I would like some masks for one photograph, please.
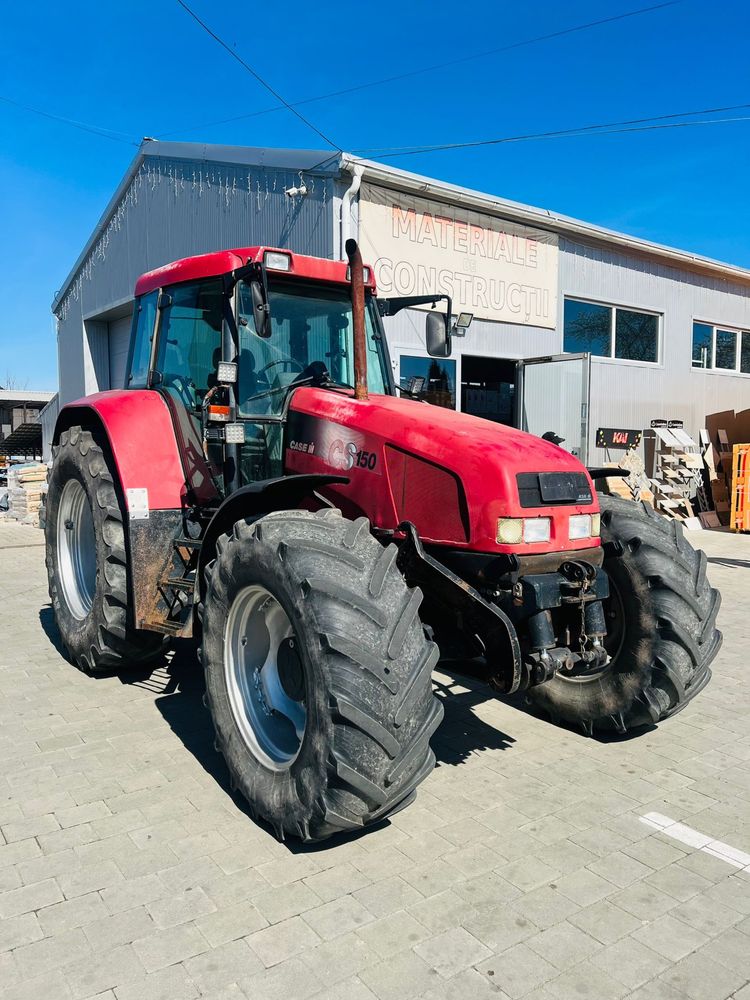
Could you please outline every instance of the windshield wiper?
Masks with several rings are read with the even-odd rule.
[[[344,382],[337,381],[331,378],[323,380],[316,384],[323,388],[329,388],[353,390],[354,386]]]

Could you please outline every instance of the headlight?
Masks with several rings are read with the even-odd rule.
[[[497,525],[496,539],[498,543],[505,544],[517,544],[521,543],[523,536],[523,519],[503,518],[498,520]]]
[[[551,519],[547,517],[540,517],[536,518],[502,518],[498,520],[497,525],[496,539],[499,544],[513,544],[543,542],[549,541],[551,536]]]
[[[600,533],[600,514],[579,514],[570,516],[569,521],[569,540],[580,539],[598,536]]]
[[[531,543],[549,541],[551,536],[551,519],[548,517],[539,517],[537,518],[524,519],[523,538],[524,542]]]

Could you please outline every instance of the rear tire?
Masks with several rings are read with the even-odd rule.
[[[132,628],[123,515],[108,459],[90,431],[75,426],[62,432],[50,475],[46,506],[45,542],[50,600],[62,640],[73,663],[87,673],[95,673],[130,665],[142,664],[160,654],[165,643],[162,635]]]
[[[419,783],[432,771],[435,759],[428,742],[444,711],[432,692],[431,671],[439,655],[436,645],[426,639],[418,615],[422,592],[408,588],[395,564],[396,545],[383,548],[371,533],[366,518],[351,522],[332,509],[314,513],[296,510],[273,513],[253,522],[240,521],[219,541],[216,559],[207,567],[202,650],[208,704],[214,723],[217,747],[224,755],[234,786],[245,796],[254,815],[270,823],[280,838],[289,835],[316,841],[342,831],[358,830],[409,803]],[[297,678],[290,681],[288,665],[282,670],[282,645],[293,641]],[[297,701],[289,708],[275,681],[284,674],[281,684]],[[284,733],[278,724],[278,712],[295,720]],[[247,673],[237,683],[238,657]],[[238,642],[237,618],[248,637]]]
[[[612,658],[606,668],[589,676],[570,677],[560,674],[529,692],[529,700],[556,720],[582,725],[585,731],[613,729],[623,732],[655,724],[679,711],[710,681],[710,665],[720,648],[723,635],[714,627],[721,600],[719,592],[710,586],[706,578],[706,555],[688,544],[681,525],[658,514],[646,504],[600,494],[602,517],[602,542],[620,542],[624,554],[605,557],[604,568],[609,576],[611,597],[604,605],[609,634],[605,644]]]

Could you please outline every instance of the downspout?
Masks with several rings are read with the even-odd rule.
[[[359,191],[364,170],[363,165],[356,163],[345,163],[342,169],[351,170],[352,180],[350,185],[342,196],[340,223],[340,259],[344,259],[346,242],[352,237],[351,212],[353,202]]]

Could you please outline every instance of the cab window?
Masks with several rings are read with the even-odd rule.
[[[223,288],[220,280],[176,286],[169,290],[170,302],[162,309],[156,368],[161,376],[161,384],[190,408],[199,407],[208,387],[210,376],[214,374],[221,355],[222,321],[224,304]]]
[[[313,286],[289,283],[271,284],[269,291],[271,335],[263,339],[256,334],[249,286],[243,283],[239,291],[240,337],[240,355],[238,392],[240,413],[247,416],[279,413],[284,403],[286,387],[312,373],[311,365],[324,366],[333,382],[346,386],[354,386],[352,300],[347,288]],[[368,358],[368,386],[371,392],[384,394],[386,381],[383,351],[373,313],[374,305],[369,299],[364,317]]]
[[[131,350],[127,388],[145,388],[148,383],[149,366],[154,332],[157,308],[158,292],[154,291],[137,299],[131,332]]]

